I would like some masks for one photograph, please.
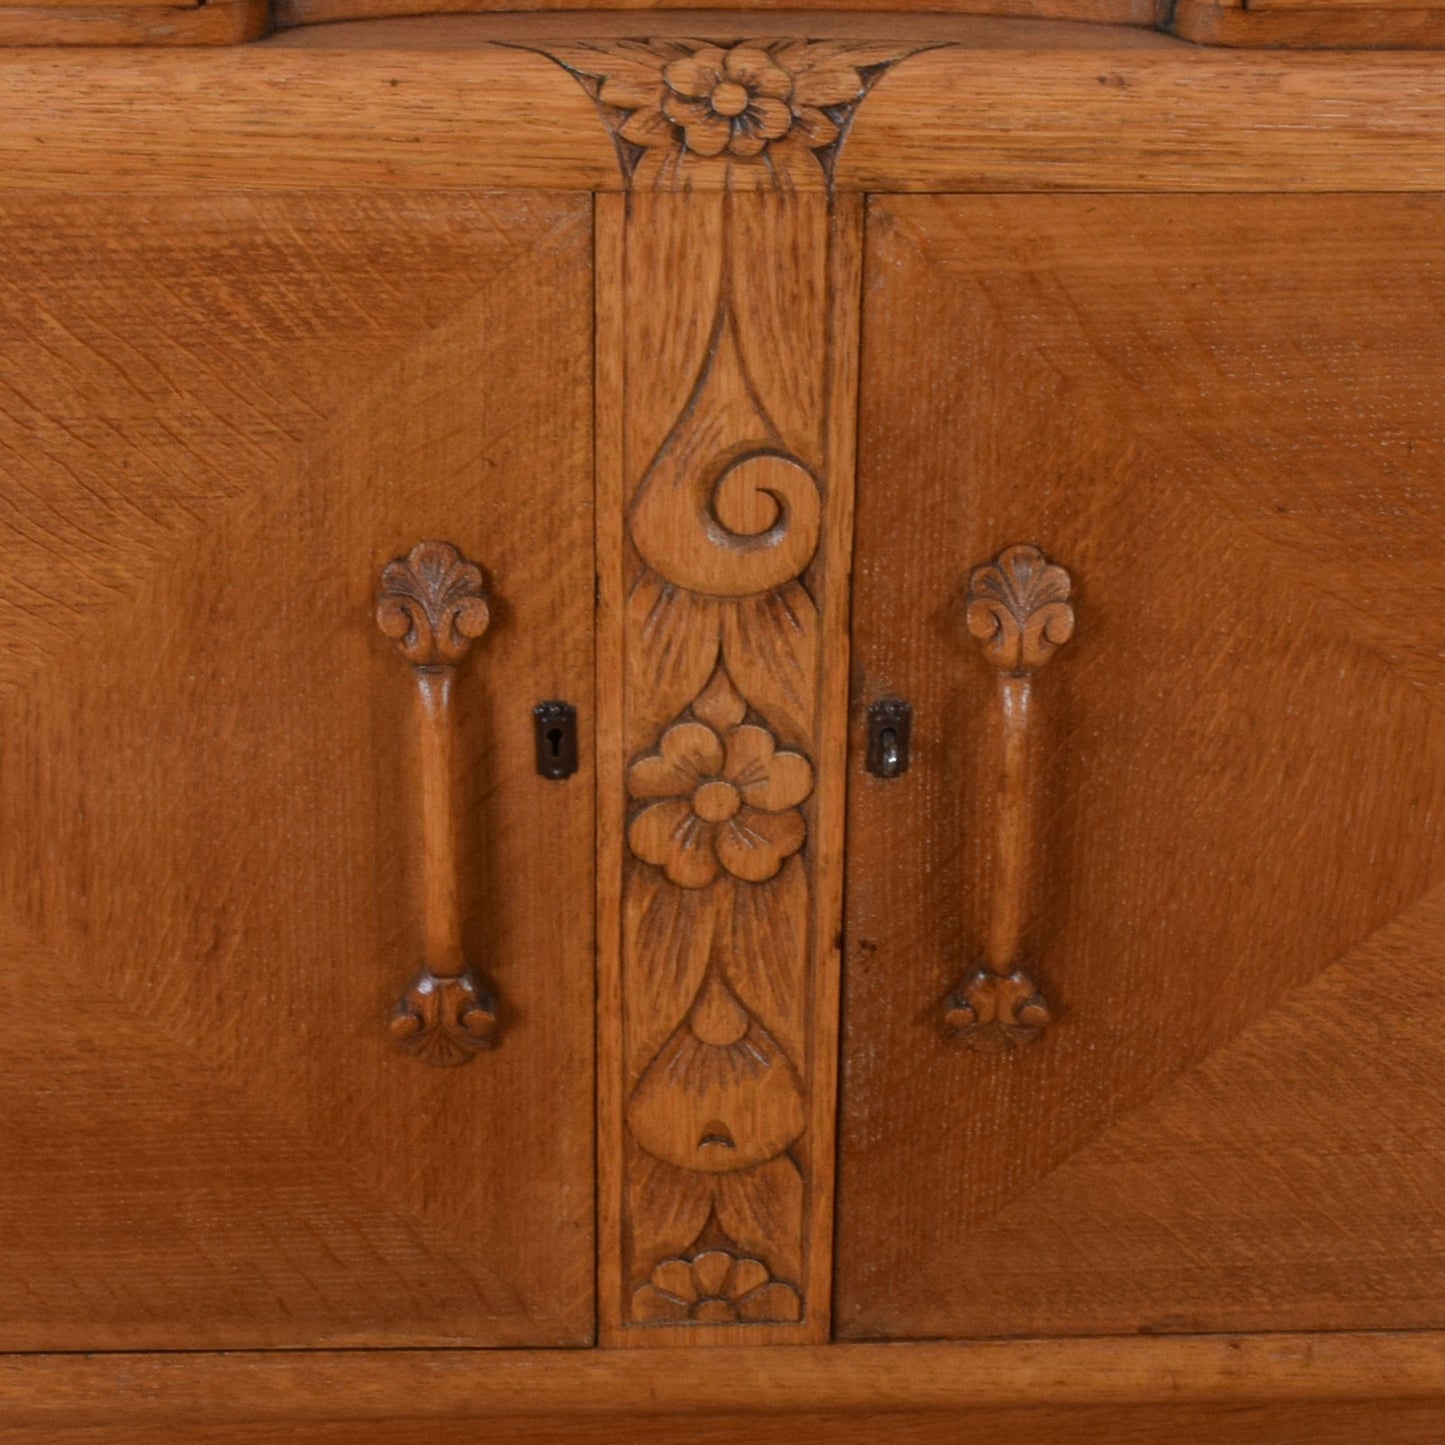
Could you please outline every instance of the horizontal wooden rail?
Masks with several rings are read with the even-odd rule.
[[[972,40],[906,54],[919,40],[900,20],[899,58],[860,101],[836,158],[795,170],[793,185],[855,192],[944,191],[1428,191],[1445,189],[1445,92],[1435,57],[1397,52],[1288,54],[1204,51],[1142,31],[1021,21],[977,22],[956,32]],[[414,39],[430,22],[399,22],[418,49],[349,49],[344,25],[317,29],[329,37],[324,55],[288,36],[236,50],[0,49],[0,188],[152,193],[181,189],[458,188],[625,189],[614,138],[579,78],[539,51],[559,41],[539,34],[534,51],[509,43],[451,40],[439,50]],[[725,167],[690,177],[694,186],[726,184]],[[383,23],[357,25],[379,46]]]
[[[343,1351],[288,1353],[51,1356],[0,1356],[0,1418],[7,1427],[78,1427],[93,1424],[321,1421],[600,1414],[769,1414],[867,1410],[870,1414],[970,1411],[1028,1403],[1031,1407],[1228,1402],[1235,1407],[1288,1401],[1445,1400],[1445,1334],[1369,1334],[1160,1337],[934,1344],[715,1349],[671,1353],[663,1369],[650,1351]]]

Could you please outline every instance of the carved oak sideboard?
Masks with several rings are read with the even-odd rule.
[[[545,1440],[1438,1441],[1445,1432],[1445,78],[1429,9],[1054,0],[1021,16],[718,12],[405,15],[406,0],[17,5],[0,0],[0,961],[9,1005],[0,1026],[0,1438],[7,1442]]]

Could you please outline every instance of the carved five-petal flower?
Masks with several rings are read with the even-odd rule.
[[[683,128],[686,148],[705,156],[717,156],[724,151],[743,158],[761,154],[768,142],[782,139],[792,128],[796,119],[789,101],[794,91],[794,78],[762,49],[742,43],[726,50],[711,46],[665,65],[662,75],[668,89],[661,108],[667,119]],[[814,107],[800,106],[799,116],[806,111],[808,124],[819,138],[812,143],[821,146],[836,138],[838,128]]]
[[[821,163],[827,173],[830,152],[856,106],[880,71],[918,48],[859,41],[817,41],[770,37],[736,40],[677,38],[548,44],[541,49],[571,71],[607,109],[604,113],[619,139],[641,153],[623,161],[631,185],[642,189],[708,184],[708,175],[729,186],[763,186],[796,182]]]
[[[793,1286],[773,1280],[767,1267],[756,1258],[735,1256],[725,1250],[710,1249],[690,1258],[667,1258],[654,1269],[650,1281],[635,1292],[632,1316],[642,1322],[732,1323],[737,1322],[795,1322],[801,1318],[801,1300]]]
[[[663,734],[658,752],[637,759],[628,771],[630,796],[649,803],[631,822],[628,841],[636,857],[663,868],[674,885],[690,888],[707,887],[724,870],[735,878],[757,883],[771,879],[804,842],[807,828],[799,807],[813,790],[812,764],[800,753],[780,749],[768,728],[743,722],[746,706],[721,676],[694,705],[694,720],[677,723]]]

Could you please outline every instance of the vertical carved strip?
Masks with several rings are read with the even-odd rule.
[[[1034,759],[1037,725],[1031,718],[1034,674],[1074,632],[1070,575],[1029,544],[1005,548],[994,561],[975,568],[970,577],[967,620],[995,674],[1000,755],[995,796],[996,844],[984,964],[966,977],[944,1004],[948,1031],[975,1051],[1002,1052],[1034,1038],[1050,1021],[1049,1007],[1023,965],[1022,957],[1035,858],[1036,763]]]
[[[852,201],[835,208],[822,196],[689,194],[598,199],[599,439],[603,647],[614,647],[617,695],[599,702],[605,735],[622,739],[616,755],[604,759],[603,940],[601,1301],[604,1335],[616,1344],[827,1338],[842,797],[847,668],[844,574],[851,540],[852,427],[861,215]]]

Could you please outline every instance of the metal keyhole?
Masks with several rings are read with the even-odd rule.
[[[870,774],[885,779],[896,778],[908,770],[912,710],[911,705],[901,699],[889,698],[873,703],[868,712],[868,742],[866,764]]]

